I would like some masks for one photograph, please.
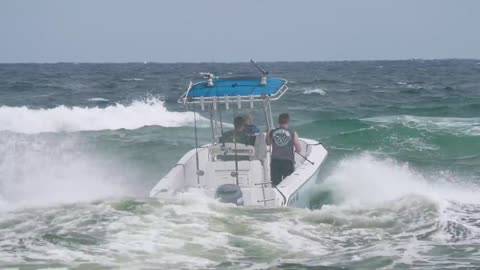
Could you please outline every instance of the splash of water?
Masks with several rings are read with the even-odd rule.
[[[480,227],[476,220],[480,219],[480,199],[478,195],[480,191],[480,186],[458,178],[447,172],[439,172],[427,174],[420,173],[407,164],[390,159],[381,159],[367,153],[341,160],[333,172],[320,187],[330,190],[333,195],[334,205],[324,207],[322,214],[329,213],[339,220],[349,223],[358,223],[355,219],[360,215],[360,219],[371,218],[365,216],[368,211],[375,211],[374,218],[382,215],[399,220],[404,218],[404,229],[410,227],[415,231],[415,238],[429,237],[441,242],[462,242],[470,244],[480,242]],[[433,216],[431,212],[435,208]]]
[[[133,185],[129,185],[129,177],[125,168],[120,167],[110,160],[105,160],[82,147],[83,142],[80,138],[55,135],[28,135],[9,133],[3,133],[0,137],[0,150],[2,154],[0,161],[0,209],[7,210],[24,207],[38,207],[50,205],[87,201],[112,197],[120,197],[134,195],[135,191]]]
[[[380,159],[368,153],[363,154],[345,159],[339,163],[334,171],[322,185],[334,191],[337,201],[342,203],[351,205],[366,204],[377,204],[411,195],[420,195],[436,201],[448,200],[452,200],[464,203],[480,203],[480,198],[477,196],[480,191],[480,187],[474,185],[470,185],[465,181],[460,181],[447,172],[440,172],[437,174],[426,176],[418,172],[406,163],[402,163],[391,159]]]

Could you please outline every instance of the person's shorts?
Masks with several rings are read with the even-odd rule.
[[[276,186],[285,178],[293,173],[294,169],[294,165],[293,161],[289,160],[273,159],[271,161],[271,172],[270,170],[271,176],[272,186]]]

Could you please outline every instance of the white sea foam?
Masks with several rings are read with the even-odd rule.
[[[368,153],[342,160],[323,185],[330,188],[342,198],[336,205],[326,206],[318,210],[295,209],[289,208],[273,209],[238,207],[217,203],[195,191],[180,194],[172,200],[119,202],[104,202],[67,208],[56,207],[36,212],[18,212],[13,215],[2,215],[0,221],[7,224],[15,224],[13,228],[7,227],[3,232],[14,237],[3,237],[0,242],[4,247],[17,247],[19,238],[24,239],[28,248],[18,248],[18,252],[12,253],[7,248],[0,250],[0,254],[10,262],[23,263],[27,258],[31,261],[48,260],[71,264],[78,261],[112,267],[141,268],[214,268],[226,262],[234,262],[233,268],[250,269],[264,269],[273,268],[281,263],[298,263],[312,265],[339,265],[346,260],[362,262],[377,257],[400,257],[402,262],[408,264],[429,259],[429,250],[449,241],[441,238],[449,236],[443,231],[436,233],[434,242],[417,239],[457,218],[450,212],[442,212],[441,201],[448,199],[478,202],[478,188],[467,188],[442,182],[432,182],[430,178],[421,175],[407,165],[390,159],[378,159]],[[67,234],[66,241],[74,241],[79,231],[95,235],[95,245],[69,245],[48,241],[45,231],[61,237]],[[255,256],[255,267],[251,267],[251,256]],[[36,217],[33,221],[24,217]],[[61,230],[45,230],[51,227]],[[33,228],[28,231],[21,228]]]
[[[88,99],[88,101],[97,102],[108,102],[109,100],[105,98],[95,97],[93,98]]]
[[[166,127],[179,127],[193,123],[193,112],[175,112],[169,111],[164,107],[164,102],[157,98],[148,98],[147,100],[135,101],[128,105],[116,104],[104,108],[96,107],[71,107],[61,106],[49,109],[33,109],[26,107],[16,107],[0,106],[0,130],[5,130],[23,133],[56,132],[67,131],[95,130],[136,129],[145,126],[154,125]]]
[[[319,88],[315,88],[313,89],[304,89],[303,94],[318,94],[324,96],[322,95],[326,95],[326,90]]]
[[[396,123],[404,125],[408,127],[415,128],[431,130],[445,130],[454,133],[458,133],[475,136],[480,135],[480,118],[469,118],[447,117],[425,117],[421,116],[401,115],[395,116],[384,116],[368,118],[362,119],[362,120],[366,121],[391,124],[395,124]]]
[[[125,81],[142,81],[145,79],[141,78],[125,78],[121,80]]]

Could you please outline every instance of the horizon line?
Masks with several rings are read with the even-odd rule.
[[[172,62],[168,61],[164,62],[156,61],[127,61],[123,62],[101,61],[96,62],[82,61],[63,61],[41,62],[32,61],[32,62],[24,61],[26,62],[0,62],[0,64],[237,64],[250,63],[250,60],[244,62],[242,61],[190,61],[182,61]],[[480,61],[480,58],[409,58],[407,59],[384,59],[344,60],[290,60],[256,61],[262,63],[307,63],[330,62],[378,62],[411,61],[436,61],[459,60],[464,61],[468,60],[473,61]]]

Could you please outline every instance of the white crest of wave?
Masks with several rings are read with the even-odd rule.
[[[0,106],[0,130],[6,130],[15,132],[26,133],[54,132],[65,131],[96,130],[135,129],[145,126],[154,125],[166,127],[179,127],[193,123],[193,112],[176,112],[168,111],[160,99],[152,97],[141,101],[134,101],[129,105],[117,104],[103,108],[97,107],[71,107],[61,106],[49,109],[31,109],[27,107],[16,107]]]
[[[125,81],[142,81],[145,79],[141,78],[125,78],[121,80]]]
[[[108,102],[109,100],[105,98],[97,97],[93,97],[95,98],[89,98],[88,101],[97,102]]]
[[[319,88],[316,88],[312,89],[304,89],[303,94],[318,94],[324,96],[322,95],[326,95],[326,91],[323,89]]]
[[[367,118],[362,120],[367,121],[381,123],[396,123],[404,125],[408,127],[424,129],[431,130],[448,130],[454,132],[458,132],[469,135],[480,135],[480,118],[470,118],[448,117],[427,117],[407,115],[399,115],[395,116],[383,116]]]
[[[451,200],[464,203],[480,203],[480,187],[473,185],[466,184],[465,181],[460,182],[444,173],[440,173],[426,176],[417,172],[406,163],[401,163],[392,159],[379,159],[370,154],[365,153],[358,156],[345,159],[340,162],[332,173],[325,181],[323,185],[332,190],[336,200],[344,204],[354,206],[374,204],[379,204],[411,195],[420,195],[439,202],[447,200]]]

